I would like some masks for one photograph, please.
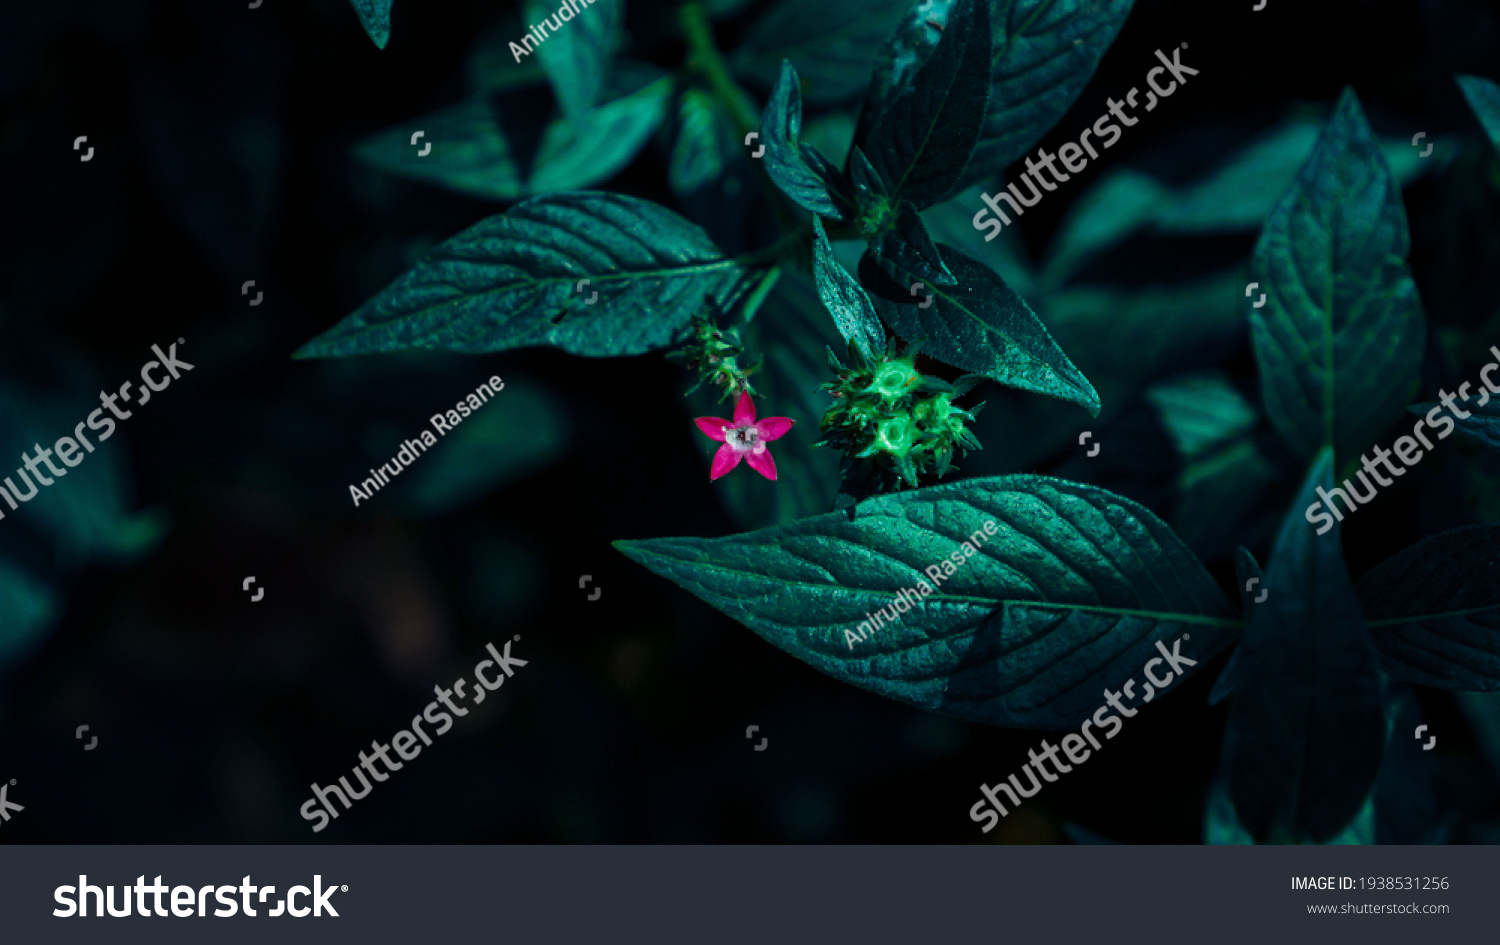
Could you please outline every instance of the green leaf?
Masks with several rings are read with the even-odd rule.
[[[990,0],[958,0],[937,49],[909,83],[893,96],[868,135],[855,138],[883,180],[893,200],[904,199],[920,210],[946,199],[957,188],[983,127],[989,98]]]
[[[1484,691],[1500,691],[1500,523],[1457,528],[1413,544],[1368,572],[1356,586],[1370,630],[1387,671],[1397,678],[1435,688]]]
[[[358,142],[353,150],[360,159],[387,171],[485,199],[511,201],[522,197],[585,188],[612,178],[634,158],[664,119],[672,90],[672,80],[664,77],[632,93],[595,108],[577,122],[560,119],[548,123],[531,166],[530,179],[523,179],[524,156],[516,154],[484,95],[476,95],[456,105],[372,135]],[[410,137],[421,130],[432,145],[431,160],[416,158]]]
[[[551,0],[528,0],[524,7],[526,24],[534,28],[543,23],[547,31],[535,49],[535,55],[547,73],[565,116],[577,122],[598,102],[611,64],[614,38],[623,19],[625,0],[595,0],[586,6],[580,3],[576,12],[565,0],[554,9]]]
[[[860,262],[860,281],[870,292],[878,313],[906,342],[924,339],[923,350],[929,355],[970,372],[982,374],[1000,383],[1081,404],[1096,417],[1100,409],[1099,397],[1086,377],[1074,366],[1027,304],[994,273],[947,244],[938,244],[942,258],[959,283],[955,287],[928,286],[925,299],[916,297],[908,286],[900,286],[868,252]]]
[[[836,183],[835,171],[825,157],[800,142],[802,110],[797,74],[790,62],[783,62],[780,77],[762,115],[760,132],[765,148],[763,163],[767,174],[785,194],[799,205],[815,214],[838,220],[844,219],[844,211]]]
[[[1133,0],[991,0],[992,48],[989,75],[989,103],[983,128],[958,187],[984,182],[1033,148],[1068,111],[1088,83],[1132,8]],[[943,6],[915,5],[898,35],[878,64],[862,126],[884,113],[892,99],[931,55],[937,33],[925,25]]]
[[[812,5],[803,0],[778,0],[757,20],[731,62],[736,71],[756,78],[768,89],[776,84],[783,60],[790,60],[803,80],[807,102],[816,106],[831,104],[859,95],[868,85],[871,61],[910,7],[912,0],[826,0]]]
[[[1317,487],[1331,488],[1333,456],[1327,447],[1319,453],[1279,533],[1264,580],[1267,600],[1253,606],[1237,658],[1237,688],[1230,708],[1225,751],[1233,801],[1240,822],[1257,840],[1275,842],[1325,842],[1339,834],[1363,808],[1376,779],[1386,738],[1377,661],[1344,562],[1337,526],[1321,537],[1299,512],[1318,500]]]
[[[880,259],[908,275],[932,284],[947,286],[956,286],[956,280],[943,261],[940,253],[914,207],[909,203],[902,201],[899,206],[894,227],[879,234],[870,244],[870,250]]]
[[[48,539],[55,560],[65,568],[76,568],[95,561],[128,561],[152,550],[167,531],[167,515],[159,510],[130,512],[129,453],[126,438],[117,432],[107,443],[94,437],[94,449],[80,465],[66,470],[66,478],[54,478],[52,487],[41,487],[38,495],[15,511],[0,501],[0,510],[10,519],[29,524]],[[26,388],[0,386],[0,454],[18,456],[31,451],[40,430],[68,431],[99,402],[77,393],[47,396]],[[75,391],[92,378],[80,373],[72,385]]]
[[[702,229],[667,209],[641,199],[610,193],[585,192],[533,198],[483,221],[435,248],[427,257],[328,332],[300,348],[295,357],[335,357],[418,348],[436,348],[476,353],[550,344],[577,355],[604,357],[637,354],[667,346],[710,297],[723,307],[737,293],[744,269],[714,246]]]
[[[1257,409],[1229,383],[1228,375],[1220,369],[1184,375],[1153,386],[1144,396],[1155,409],[1179,456],[1186,460],[1196,459],[1246,433],[1254,427],[1257,419]]]
[[[528,186],[528,193],[542,194],[582,188],[611,178],[628,164],[645,145],[652,134],[664,121],[673,91],[673,79],[664,77],[632,94],[588,111],[571,121],[556,121],[549,124],[542,138]]]
[[[1487,388],[1480,388],[1481,399],[1476,402],[1469,401],[1466,391],[1472,385],[1464,382],[1453,396],[1456,407],[1468,416],[1459,417],[1457,413],[1450,412],[1441,402],[1435,401],[1412,405],[1407,409],[1413,414],[1425,416],[1435,409],[1441,410],[1440,422],[1434,428],[1440,426],[1442,417],[1448,417],[1459,437],[1475,444],[1488,454],[1500,454],[1500,397],[1492,397]],[[1481,369],[1481,379],[1494,372]],[[1440,433],[1438,439],[1445,438],[1452,433]]]
[[[777,646],[835,678],[914,706],[996,725],[1063,729],[1077,726],[1099,708],[1103,688],[1117,688],[1156,654],[1155,643],[1189,635],[1180,652],[1201,665],[1235,638],[1239,627],[1214,580],[1163,523],[1138,504],[1091,486],[1043,477],[1016,476],[958,482],[867,499],[850,513],[831,513],[752,533],[713,539],[678,538],[615,542],[624,554],[703,599]],[[908,611],[860,641],[859,625],[908,587],[919,595]],[[955,568],[940,581],[925,570],[946,561]],[[919,581],[927,582],[932,591],[922,597]]]
[[[1489,80],[1476,76],[1455,74],[1455,79],[1467,101],[1496,151],[1500,153],[1500,86]]]
[[[41,638],[62,614],[62,600],[52,586],[27,570],[5,558],[0,556],[0,667],[5,667],[16,661],[39,642]]]
[[[1058,287],[1072,277],[1086,260],[1141,230],[1164,235],[1194,235],[1235,232],[1259,228],[1294,181],[1317,141],[1326,120],[1296,115],[1268,130],[1201,179],[1179,187],[1169,187],[1152,176],[1125,165],[1113,166],[1098,177],[1068,209],[1048,250],[1044,268],[1044,285]],[[1404,186],[1432,166],[1432,161],[1422,161],[1406,139],[1381,139],[1381,153]],[[1188,146],[1186,139],[1166,141],[1161,148],[1166,153]],[[965,206],[977,206],[976,200],[966,200]]]
[[[390,17],[393,0],[351,0],[354,9],[369,36],[378,48],[383,50],[388,43],[390,36]]]
[[[1253,254],[1251,277],[1269,297],[1264,307],[1251,311],[1252,341],[1262,380],[1262,398],[1273,426],[1299,456],[1309,457],[1328,444],[1344,462],[1365,450],[1407,403],[1417,381],[1425,339],[1425,319],[1406,258],[1411,247],[1399,186],[1382,157],[1352,90],[1346,90],[1319,144],[1267,222]]]
[[[697,88],[689,88],[682,95],[679,102],[677,134],[669,162],[668,179],[675,195],[684,196],[695,192],[721,177],[731,157],[725,125],[711,95]]]
[[[831,401],[819,385],[829,376],[825,350],[841,345],[838,335],[824,314],[812,283],[800,272],[786,271],[741,337],[748,355],[763,358],[762,368],[751,376],[759,414],[787,416],[796,422],[791,432],[770,444],[779,477],[773,482],[747,470],[726,476],[712,484],[732,521],[741,529],[768,527],[827,512],[833,505],[839,482],[839,454],[832,450],[813,447],[821,417]],[[718,390],[706,384],[689,398],[692,416],[725,416],[730,406],[718,400]],[[705,479],[718,445],[690,426],[691,435],[703,453]]]
[[[419,516],[439,515],[480,498],[513,481],[552,465],[566,453],[570,434],[566,412],[555,396],[539,384],[508,375],[500,394],[443,437],[400,482],[400,501],[407,510]],[[375,464],[388,460],[390,453],[371,459]]]
[[[815,216],[813,222],[815,233],[813,268],[819,295],[845,341],[855,345],[871,360],[877,359],[886,350],[886,335],[868,294],[834,257],[833,251],[821,222]]]

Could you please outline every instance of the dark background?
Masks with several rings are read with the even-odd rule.
[[[343,0],[90,0],[0,1],[0,383],[19,447],[53,442],[171,340],[195,369],[135,415],[89,464],[118,463],[119,509],[77,479],[50,487],[83,506],[71,545],[17,512],[0,523],[0,550],[25,568],[26,589],[55,601],[56,621],[29,636],[0,625],[0,776],[25,810],[0,827],[4,842],[1065,842],[1067,822],[1124,842],[1197,843],[1228,706],[1206,706],[1217,663],[1127,726],[1120,739],[983,836],[967,816],[980,788],[1017,769],[1042,733],[1000,730],[913,710],[826,678],[611,549],[611,539],[732,533],[678,398],[687,376],[657,356],[587,361],[544,350],[293,362],[291,351],[342,318],[440,241],[504,207],[385,174],[353,159],[353,141],[461,98],[473,39],[514,10],[509,3],[396,1],[390,47],[377,51]],[[1407,188],[1415,273],[1432,325],[1478,326],[1496,307],[1495,235],[1471,220],[1494,209],[1494,190],[1462,189],[1491,171],[1478,128],[1450,79],[1453,71],[1500,77],[1500,10],[1494,3],[1430,2],[1220,2],[1140,0],[1095,78],[1044,143],[1053,150],[1141,78],[1154,49],[1190,43],[1182,58],[1201,74],[1019,224],[1029,250],[1039,251],[1089,179],[1123,161],[1173,182],[1199,173],[1299,100],[1327,105],[1352,83],[1378,133],[1407,139],[1417,130],[1468,142],[1458,159]],[[393,487],[355,510],[346,488],[492,373],[504,377],[486,489],[446,511],[418,510]],[[345,776],[372,739],[385,740],[483,655],[484,643],[512,638],[527,666],[503,690],[319,835],[297,814],[310,785]],[[1500,793],[1477,740],[1451,697],[1425,693],[1438,800],[1459,841],[1492,837]],[[1352,520],[1344,539],[1354,576],[1425,534],[1475,518],[1471,506],[1421,510],[1410,482]],[[1093,278],[1145,286],[1199,260],[1247,257],[1252,235],[1139,241],[1100,264]],[[631,1],[632,56],[674,69],[683,56],[670,5]],[[680,207],[666,186],[663,138],[606,187]],[[720,46],[732,47],[764,3],[718,23]],[[1254,387],[1248,338],[1217,359]],[[986,441],[987,472],[1007,470],[1004,442]],[[81,164],[71,142],[85,133],[97,156]],[[266,300],[250,308],[239,286],[253,278]],[[87,753],[73,734],[84,723],[100,743]],[[253,574],[266,597],[254,604],[240,584]],[[1072,449],[1024,471],[1055,472]],[[690,210],[701,222],[724,214],[708,202]],[[1230,588],[1234,572],[1221,559],[1209,564]]]

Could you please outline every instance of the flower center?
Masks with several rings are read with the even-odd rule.
[[[758,429],[754,426],[746,426],[742,427],[725,428],[725,440],[736,452],[762,452],[766,447],[761,441]]]

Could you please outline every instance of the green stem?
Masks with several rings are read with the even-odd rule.
[[[733,80],[715,43],[710,22],[702,6],[696,2],[688,2],[679,8],[679,20],[688,48],[687,66],[702,75],[726,111],[734,121],[741,137],[759,127],[759,118],[746,105],[746,97]]]
[[[761,280],[747,298],[736,321],[736,328],[742,328],[748,326],[753,319],[759,308],[778,282],[782,271],[780,266],[773,266],[764,273]]]

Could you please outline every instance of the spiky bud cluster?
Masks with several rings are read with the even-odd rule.
[[[668,354],[668,358],[698,372],[698,378],[686,393],[694,392],[707,381],[721,388],[721,399],[731,399],[742,393],[757,393],[747,378],[761,367],[759,361],[745,368],[738,366],[738,358],[745,354],[738,331],[733,329],[718,329],[711,315],[701,313],[694,315],[687,339],[680,348]]]
[[[982,404],[967,410],[952,403],[983,380],[973,374],[959,379],[954,385],[920,373],[915,364],[916,347],[897,353],[893,344],[875,361],[851,344],[849,366],[844,366],[830,348],[827,356],[837,378],[822,387],[835,398],[819,424],[825,435],[815,445],[834,447],[845,453],[844,478],[860,491],[881,492],[917,486],[922,474],[940,478],[954,468],[951,461],[968,450],[983,448],[965,424],[974,420]]]

